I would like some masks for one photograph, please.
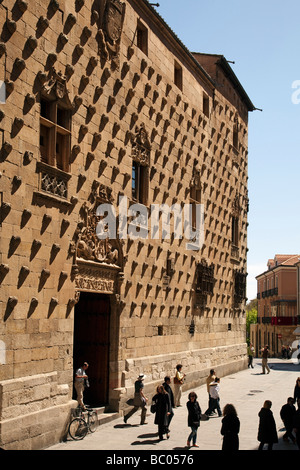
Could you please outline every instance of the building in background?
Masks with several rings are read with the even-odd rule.
[[[248,114],[254,106],[225,58],[219,55],[191,54],[147,0],[88,0],[3,0],[0,5],[0,69],[6,88],[6,101],[0,109],[1,161],[0,190],[1,201],[0,300],[0,434],[1,446],[7,449],[40,449],[62,439],[74,404],[73,375],[75,369],[87,360],[90,386],[85,395],[86,403],[122,414],[132,396],[136,378],[141,372],[146,374],[145,389],[150,395],[167,374],[172,376],[178,363],[182,363],[186,377],[185,388],[195,387],[204,382],[210,368],[221,366],[221,376],[246,367],[245,314],[247,262],[248,162]],[[180,209],[187,203],[192,209],[192,227],[196,228],[196,207],[202,203],[204,210],[204,244],[189,250],[187,237],[174,237],[179,222],[171,213],[170,236],[162,236],[160,228],[146,238],[152,203]],[[121,195],[127,202],[127,225],[140,231],[141,235],[134,240],[128,236],[98,239],[96,230],[101,220],[97,207],[114,207],[118,215]],[[137,219],[136,204],[146,208],[143,220]]]
[[[256,277],[257,281],[257,291],[258,307],[257,324],[251,325],[251,329],[250,338],[255,347],[256,355],[268,343],[271,355],[276,356],[281,356],[283,346],[288,346],[292,347],[295,337],[294,333],[295,327],[298,323],[297,300],[297,269],[297,265],[300,255],[283,255],[277,254],[273,259],[269,259],[267,265],[268,269],[264,272]]]

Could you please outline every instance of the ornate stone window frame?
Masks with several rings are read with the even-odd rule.
[[[204,259],[202,259],[201,262],[197,263],[195,277],[195,307],[202,310],[207,308],[208,296],[212,296],[214,292],[214,287],[216,280],[214,276],[214,268],[215,268],[214,264],[208,265],[208,262]]]
[[[136,126],[135,133],[131,139],[132,149],[131,153],[132,161],[132,179],[134,170],[135,172],[136,180],[135,193],[132,191],[132,201],[147,205],[148,203],[149,186],[150,174],[151,146],[144,122],[140,126]],[[133,190],[133,178],[132,180],[132,188]]]

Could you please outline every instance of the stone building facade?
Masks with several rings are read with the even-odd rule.
[[[255,348],[257,356],[264,345],[269,345],[271,355],[277,357],[282,355],[282,347],[290,346],[293,350],[295,347],[294,342],[296,338],[294,332],[299,322],[299,318],[297,310],[297,265],[300,255],[292,255],[276,254],[273,259],[269,259],[267,265],[267,270],[256,277],[257,281],[257,290],[258,308],[257,323],[250,326],[250,339]]]
[[[185,388],[201,385],[210,367],[218,367],[221,376],[244,368],[246,359],[245,316],[248,194],[247,189],[247,164],[248,114],[254,107],[224,56],[190,53],[147,0],[135,0],[34,0],[3,0],[0,5],[0,78],[5,82],[6,98],[0,109],[1,151],[0,155],[1,237],[0,262],[0,433],[1,446],[7,449],[41,449],[62,439],[73,405],[73,371],[84,361],[88,361],[90,386],[86,397],[87,403],[122,412],[132,394],[134,382],[141,371],[146,375],[146,392],[151,394],[167,373],[173,376],[176,363],[182,363],[186,374]],[[175,236],[178,220],[171,212],[169,236],[162,236],[161,227],[146,238],[150,220],[151,203],[179,209],[190,203],[192,226],[196,223],[197,207],[204,207],[204,239],[200,249],[188,249],[189,238]],[[135,240],[128,235],[100,239],[96,233],[102,219],[98,207],[114,208],[119,214],[119,200],[125,201],[129,226],[140,234]],[[138,219],[134,204],[145,207],[149,218]]]

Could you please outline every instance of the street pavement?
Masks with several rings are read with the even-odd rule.
[[[258,414],[265,400],[271,400],[273,413],[277,428],[279,440],[278,444],[274,445],[273,450],[283,450],[288,451],[299,450],[296,444],[284,442],[282,438],[285,431],[280,415],[280,409],[286,403],[289,396],[293,396],[296,379],[300,374],[300,364],[295,364],[292,360],[270,359],[269,364],[272,371],[268,374],[262,374],[261,359],[254,359],[254,368],[247,369],[234,374],[222,377],[222,367],[216,367],[216,374],[221,378],[220,385],[220,401],[221,409],[228,403],[232,403],[236,408],[240,420],[239,449],[247,451],[257,450],[258,446],[257,435],[259,419]],[[140,411],[134,414],[125,425],[122,417],[100,426],[95,433],[89,434],[81,441],[73,441],[69,436],[66,441],[50,447],[46,450],[73,450],[130,451],[131,456],[140,451],[163,452],[188,451],[186,444],[190,429],[187,424],[187,411],[186,404],[189,391],[183,392],[181,402],[182,406],[175,409],[173,419],[170,426],[170,438],[159,441],[157,431],[157,427],[154,423],[154,415],[151,414],[148,405],[147,420],[148,424],[140,425]],[[222,444],[222,437],[220,433],[222,417],[215,415],[207,421],[202,421],[198,433],[197,443],[199,447],[191,447],[189,452],[221,450]],[[203,413],[208,407],[208,397],[205,384],[195,390],[198,396],[198,401]],[[150,404],[152,397],[148,396]]]

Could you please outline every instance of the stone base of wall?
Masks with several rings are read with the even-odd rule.
[[[247,368],[248,361],[247,354],[247,345],[245,343],[235,345],[210,348],[181,352],[180,355],[176,354],[166,354],[150,357],[143,357],[126,360],[125,365],[126,369],[123,373],[123,379],[124,387],[119,388],[114,390],[115,402],[119,401],[119,409],[127,410],[128,406],[126,403],[128,399],[133,397],[134,391],[134,383],[140,373],[146,374],[145,385],[145,393],[150,399],[155,393],[157,385],[162,384],[166,375],[170,376],[172,384],[175,373],[176,364],[181,363],[183,367],[182,372],[186,373],[186,379],[183,387],[183,391],[199,387],[204,384],[211,368],[215,368],[217,374],[220,378]]]
[[[0,447],[6,450],[36,450],[45,448],[62,441],[66,434],[73,407],[78,403],[71,400],[70,384],[58,384],[58,373],[48,373],[8,380],[0,382]],[[133,397],[134,391],[134,383],[140,373],[145,373],[145,393],[150,399],[155,393],[156,387],[163,382],[166,375],[170,376],[173,382],[176,365],[181,362],[186,378],[183,390],[190,390],[204,384],[211,368],[215,369],[217,374],[220,378],[247,368],[246,344],[238,344],[238,345],[226,346],[187,351],[176,354],[164,354],[151,357],[143,357],[125,360],[122,365],[125,369],[122,374],[122,387],[111,390],[109,409],[116,411],[128,409],[127,400]]]
[[[61,385],[57,384],[57,373],[53,372],[48,374],[42,374],[26,377],[8,380],[0,382],[0,447],[6,450],[36,450],[45,448],[61,441],[66,432],[67,427],[70,420],[72,401],[69,397],[69,385],[65,384]]]

